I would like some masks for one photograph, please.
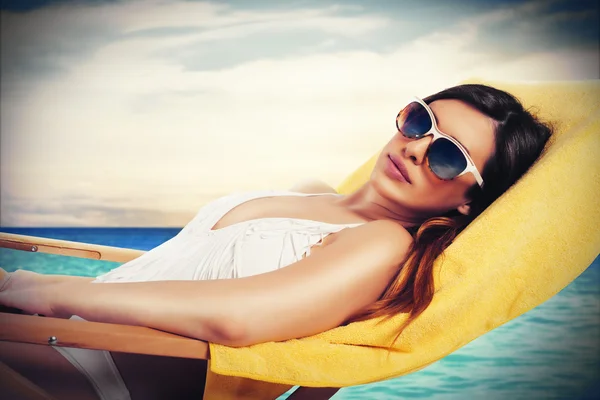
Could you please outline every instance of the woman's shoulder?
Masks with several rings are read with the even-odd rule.
[[[409,231],[399,223],[392,220],[383,220],[374,220],[363,223],[351,229],[347,229],[341,232],[346,236],[352,236],[358,238],[362,238],[370,242],[381,242],[385,243],[389,242],[396,243],[399,241],[411,243],[413,239]]]
[[[336,243],[337,251],[345,251],[353,253],[368,253],[373,254],[382,264],[396,264],[402,262],[405,258],[413,241],[413,237],[403,226],[396,222],[391,220],[374,220],[349,229],[344,229],[337,234],[335,239],[331,244]]]

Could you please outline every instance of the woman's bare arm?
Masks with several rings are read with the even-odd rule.
[[[208,281],[160,281],[133,283],[71,283],[47,285],[29,290],[0,293],[0,304],[18,308],[29,308],[28,312],[53,313],[64,316],[78,315],[87,320],[114,323],[146,326],[212,342],[233,346],[243,346],[263,342],[284,340],[312,335],[338,326],[351,314],[373,302],[378,298],[404,258],[411,239],[409,234],[399,225],[390,221],[374,221],[364,225],[342,231],[332,243],[300,261],[282,269],[246,278]]]

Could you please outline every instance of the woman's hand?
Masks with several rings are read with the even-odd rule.
[[[61,317],[67,318],[71,316],[61,315],[53,310],[52,301],[66,287],[58,283],[52,283],[44,282],[44,276],[32,272],[19,270],[12,273],[7,273],[0,269],[0,305],[21,310],[27,314],[41,314],[46,316]]]
[[[56,316],[52,309],[51,305],[45,290],[42,288],[38,289],[9,289],[0,293],[0,305],[21,310],[26,314],[40,314],[46,316]]]

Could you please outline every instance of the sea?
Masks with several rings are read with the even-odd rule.
[[[581,275],[554,297],[532,310],[471,342],[452,354],[421,370],[408,375],[370,384],[342,388],[333,398],[337,400],[364,399],[433,399],[437,400],[472,399],[496,400],[513,399],[578,399],[583,400],[600,399],[600,256]],[[176,235],[180,228],[0,228],[0,232],[12,233],[144,250],[149,250]],[[93,277],[115,268],[118,263],[4,249],[0,249],[0,266],[11,272],[20,268],[42,273],[76,275]],[[347,368],[353,368],[352,360],[348,360]],[[289,392],[279,398],[286,399]]]

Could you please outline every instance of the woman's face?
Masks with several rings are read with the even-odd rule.
[[[428,167],[426,154],[433,137],[429,135],[419,139],[408,139],[398,132],[384,148],[375,166],[371,179],[379,194],[397,205],[398,209],[394,211],[406,216],[421,219],[438,216],[455,209],[465,214],[469,213],[467,190],[477,183],[472,173],[467,173],[452,180],[440,180]],[[495,146],[494,132],[495,128],[493,120],[465,103],[457,100],[438,100],[431,103],[430,107],[434,113],[439,130],[460,142],[467,150],[480,173],[488,159],[493,155]],[[403,164],[408,174],[410,182],[399,180],[390,171],[390,156]]]

